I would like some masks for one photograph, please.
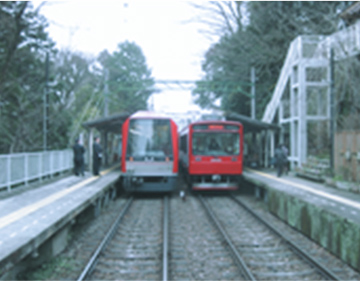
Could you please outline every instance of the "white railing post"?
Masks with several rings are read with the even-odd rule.
[[[42,182],[44,176],[53,178],[55,173],[64,173],[72,168],[72,151],[67,149],[66,150],[56,151],[50,151],[34,153],[23,153],[2,155],[1,157],[4,169],[2,181],[0,183],[0,188],[6,188],[8,192],[11,192],[13,184],[20,184],[29,185],[29,182],[36,179]]]
[[[68,151],[68,170],[71,172],[74,167],[73,166],[73,153],[72,151]]]
[[[67,150],[64,154],[64,172],[65,174],[68,169],[68,153]]]
[[[28,184],[28,180],[29,176],[28,171],[28,153],[25,153],[24,156],[24,175],[25,179],[24,179],[26,187]]]
[[[9,193],[11,190],[11,155],[7,155],[7,189]]]
[[[39,174],[40,182],[42,182],[43,172],[43,153],[40,152],[39,155]]]
[[[50,172],[50,178],[54,177],[53,176],[54,169],[53,160],[54,162],[53,157],[54,159],[53,155],[53,151],[50,151],[49,159],[50,165],[50,169],[49,174]]]
[[[64,162],[64,152],[60,153],[59,157],[60,169],[60,173],[61,173],[63,172],[65,167]]]
[[[356,23],[355,30],[356,49],[359,53],[360,49],[360,20]]]
[[[41,177],[42,171],[41,158],[41,154],[39,153],[38,152],[37,157],[38,161],[37,159],[38,169],[38,176],[41,183],[42,180],[42,175]]]

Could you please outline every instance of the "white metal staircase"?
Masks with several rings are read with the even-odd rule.
[[[285,62],[283,66],[272,97],[266,108],[265,112],[262,119],[263,122],[271,123],[275,115],[276,111],[278,107],[287,82],[291,73],[291,69],[293,65],[298,57],[296,50],[296,44],[298,43],[298,39],[295,39],[290,45]]]
[[[307,40],[301,40],[310,36],[300,36],[293,40],[289,47],[287,55],[274,91],[271,99],[267,106],[261,121],[271,123],[273,121],[276,111],[279,107],[281,99],[285,89],[286,84],[291,74],[293,66],[300,63],[302,59],[329,59],[329,51],[331,46],[334,51],[334,56],[335,60],[340,60],[344,58],[356,55],[360,53],[360,21],[357,21],[355,24],[343,30],[337,32],[329,36],[318,36],[319,40],[316,48],[310,57],[305,55],[301,52],[302,48],[301,44]]]

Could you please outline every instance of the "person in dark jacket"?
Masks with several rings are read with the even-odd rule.
[[[285,174],[287,175],[289,170],[289,164],[290,164],[288,159],[288,155],[289,153],[288,148],[284,145],[282,145],[282,149],[284,154],[284,163],[283,167],[284,173]]]
[[[74,173],[77,177],[80,173],[83,177],[84,175],[84,156],[85,148],[79,143],[79,139],[76,139],[75,144],[73,147],[74,159]]]
[[[96,175],[100,175],[99,173],[101,165],[102,155],[102,149],[100,143],[100,139],[99,137],[95,137],[93,147],[93,174]]]
[[[275,156],[277,169],[277,176],[280,177],[281,177],[286,160],[286,158],[283,148],[282,150],[282,145],[280,145],[276,148],[275,152]]]

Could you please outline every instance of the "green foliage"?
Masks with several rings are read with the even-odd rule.
[[[53,47],[53,42],[49,39],[44,31],[46,24],[44,18],[39,15],[33,8],[30,2],[0,2],[0,94],[0,152],[12,152],[36,149],[41,140],[42,108],[38,105],[42,103],[42,94],[44,90],[44,53]],[[31,126],[27,123],[31,120]]]
[[[96,108],[100,106],[103,94],[100,90],[102,77],[90,70],[90,66],[93,60],[87,58],[80,53],[75,53],[68,50],[62,50],[57,55],[54,60],[53,72],[54,74],[52,79],[54,82],[50,90],[53,99],[51,103],[52,106],[50,114],[51,126],[53,133],[49,135],[50,142],[54,148],[66,147],[66,145],[71,145],[82,130],[81,124],[89,119],[95,118],[100,115],[100,110],[92,110],[92,108]]]
[[[328,35],[335,31],[338,23],[338,12],[346,6],[348,2],[299,1],[291,2],[276,1],[264,2],[251,1],[242,4],[249,20],[245,23],[239,14],[236,29],[232,27],[232,32],[225,32],[221,35],[221,39],[208,50],[205,56],[205,60],[202,66],[205,76],[193,92],[198,104],[203,107],[210,106],[216,98],[222,98],[222,110],[230,110],[241,114],[250,115],[250,95],[251,91],[250,78],[251,66],[256,68],[256,90],[257,118],[261,118],[265,108],[273,92],[290,43],[299,35],[320,34]],[[218,89],[209,89],[199,88],[202,82],[210,81],[222,81],[231,84],[238,83],[239,88],[229,87],[222,87]],[[229,22],[230,15],[220,12],[222,7],[229,5],[228,1],[218,4],[217,14],[221,14],[223,23]]]
[[[19,280],[51,280],[54,273],[62,271],[72,271],[76,269],[76,261],[71,258],[56,257],[40,266],[32,271],[23,273],[19,276]]]
[[[360,85],[358,82],[358,78],[360,74],[360,56],[357,56],[357,60],[352,57],[335,62],[334,73],[334,80],[335,90],[334,90],[336,97],[337,124],[336,126],[338,131],[345,130],[360,130]]]
[[[135,44],[126,41],[118,45],[118,49],[112,54],[102,53],[99,58],[105,70],[108,70],[109,108],[109,113],[129,112],[133,112],[138,110],[147,108],[147,101],[150,95],[154,92],[153,88],[154,84],[154,80],[151,76],[151,70],[147,67],[145,58],[140,47]]]
[[[127,42],[121,43],[113,54],[101,53],[97,62],[94,58],[87,58],[83,54],[64,50],[59,51],[55,49],[54,44],[46,32],[47,20],[35,10],[30,2],[0,2],[0,153],[5,153],[38,151],[43,149],[43,135],[44,97],[46,92],[48,97],[47,123],[47,149],[63,149],[69,146],[83,129],[81,123],[101,116],[104,111],[104,88],[105,77],[103,69],[109,69],[108,87],[109,91],[109,114],[121,112],[129,112],[147,108],[147,99],[153,92],[154,81],[151,76],[151,72],[147,67],[145,58],[140,48],[136,44]],[[49,56],[48,73],[45,69],[47,53]]]

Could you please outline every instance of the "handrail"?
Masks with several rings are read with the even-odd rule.
[[[69,149],[65,150],[59,150],[28,153],[19,153],[3,155],[0,155],[0,170],[2,171],[0,174],[0,190],[7,188],[9,193],[13,187],[20,184],[28,185],[29,182],[33,180],[41,180],[45,177],[51,177],[55,174],[67,171],[73,168],[73,154],[72,150]]]
[[[272,98],[268,104],[262,119],[263,122],[271,123],[272,120],[275,114],[277,106],[278,106],[283,92],[285,88],[287,80],[291,73],[291,67],[296,59],[297,55],[296,50],[296,44],[298,43],[298,39],[295,39],[291,44],[289,48],[288,53],[283,66],[275,89]]]

